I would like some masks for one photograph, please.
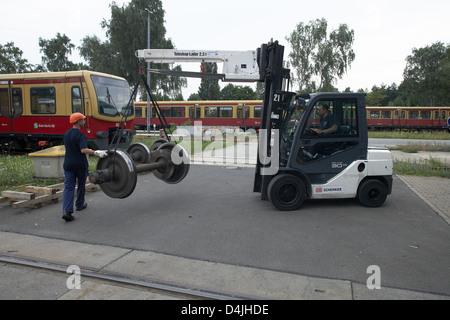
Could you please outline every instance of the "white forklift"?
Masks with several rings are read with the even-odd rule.
[[[256,81],[265,82],[265,89],[258,155],[254,183],[254,192],[260,192],[262,200],[269,200],[280,211],[298,210],[306,199],[320,199],[357,198],[363,206],[377,207],[383,204],[392,190],[393,160],[389,149],[369,147],[364,93],[319,93],[308,95],[299,95],[288,91],[291,70],[283,68],[284,47],[275,42],[271,42],[254,51],[233,52],[228,51],[153,49],[138,50],[135,56],[148,62],[165,63],[198,62],[223,62],[223,74],[208,74],[200,72],[177,72],[169,70],[150,70],[152,72],[191,77],[210,77],[232,82],[243,82]]]

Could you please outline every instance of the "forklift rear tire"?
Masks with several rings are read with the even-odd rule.
[[[282,174],[273,178],[270,182],[268,186],[268,193],[269,199],[276,208],[281,211],[289,211],[298,210],[302,204],[306,197],[306,190],[305,185],[301,179],[296,176],[289,174]]]
[[[359,201],[363,206],[368,207],[378,207],[382,205],[385,201],[387,197],[388,193],[388,189],[384,183],[378,180],[374,179],[370,179],[362,182],[359,188],[357,196]]]

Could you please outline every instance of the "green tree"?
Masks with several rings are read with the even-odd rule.
[[[378,86],[373,86],[371,92],[366,95],[366,104],[369,106],[380,106],[387,105],[387,101],[385,100],[389,97],[386,93],[385,85],[381,85],[383,86],[380,88],[376,87]]]
[[[199,93],[193,93],[189,96],[188,101],[200,101],[201,99],[201,97],[197,94]]]
[[[62,35],[58,32],[55,38],[47,40],[40,38],[39,39],[40,52],[43,53],[42,60],[42,65],[43,69],[52,72],[62,71],[79,70],[84,66],[81,64],[76,64],[69,60],[69,56],[72,54],[72,50],[76,47],[71,42],[70,38],[64,34]]]
[[[441,42],[437,42],[429,46],[422,48],[413,48],[412,53],[406,59],[407,63],[404,72],[404,79],[401,86],[413,105],[432,106],[442,106],[450,103],[450,87],[448,79],[450,75],[449,54],[450,47],[445,45]]]
[[[199,88],[198,93],[202,100],[220,100],[220,94],[221,90],[220,89],[219,80],[217,79],[206,78],[202,78]],[[207,73],[212,73],[217,74],[217,63],[210,63],[206,62],[204,72]]]
[[[236,86],[230,83],[231,84],[226,85],[221,91],[220,96],[220,100],[255,100],[257,99],[257,95],[256,93],[251,87],[247,86]]]
[[[118,75],[119,74],[116,62],[117,58],[117,53],[113,50],[111,45],[109,41],[103,42],[96,36],[87,36],[82,40],[82,44],[79,48],[80,54],[83,59],[89,63],[88,69],[90,70],[107,73]]]
[[[32,65],[28,63],[27,59],[22,58],[23,51],[16,47],[15,48],[14,42],[9,42],[4,45],[0,45],[0,73],[4,74],[15,73],[21,73],[30,72],[32,69]]]
[[[150,10],[150,28],[151,48],[166,49],[173,49],[174,45],[170,39],[166,39],[166,30],[164,24],[164,12],[161,0],[131,0],[127,5],[119,6],[115,1],[110,4],[112,18],[108,21],[104,20],[100,23],[106,34],[107,40],[102,42],[95,36],[88,36],[83,39],[80,49],[80,53],[89,64],[90,69],[113,74],[123,77],[132,85],[137,82],[140,66],[146,74],[147,64],[139,61],[135,55],[135,50],[147,48],[148,13],[146,9]],[[150,88],[159,98],[170,99],[175,99],[180,97],[182,87],[186,87],[187,83],[186,78],[175,77],[159,74],[152,74]],[[155,64],[151,63],[151,68],[160,69],[169,69],[168,65]]]
[[[337,77],[341,79],[355,58],[355,54],[352,48],[354,37],[354,31],[349,29],[346,24],[341,24],[337,30],[332,30],[328,37],[326,18],[313,20],[306,24],[301,22],[286,40],[290,43],[292,50],[289,56],[289,64],[293,69],[294,74],[293,78],[297,83],[299,87],[299,92],[314,91],[338,91],[334,86]]]

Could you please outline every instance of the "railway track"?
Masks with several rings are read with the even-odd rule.
[[[207,288],[186,285],[181,283],[170,282],[156,279],[146,278],[130,274],[119,273],[80,266],[80,279],[84,281],[88,280],[107,284],[111,286],[128,288],[143,291],[149,291],[163,297],[169,297],[182,300],[255,300],[260,298],[249,296],[244,296],[240,294]],[[49,273],[57,275],[64,275],[68,278],[72,275],[68,273],[69,265],[59,262],[1,253],[0,256],[0,263],[6,266],[31,269],[34,271]]]

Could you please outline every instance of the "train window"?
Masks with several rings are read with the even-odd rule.
[[[405,111],[401,111],[401,119],[406,119],[406,112]]]
[[[124,80],[116,79],[95,75],[91,75],[92,80],[96,91],[98,106],[100,114],[113,117],[117,116],[117,115],[126,113],[129,115],[133,114],[133,109],[128,109],[128,104],[131,94],[129,84]]]
[[[381,119],[391,119],[391,111],[381,111]]]
[[[172,117],[172,109],[167,107],[163,108],[160,107],[160,110],[163,116],[166,117]]]
[[[172,109],[172,117],[183,118],[185,118],[185,108],[183,107],[175,107],[173,108]]]
[[[72,103],[72,113],[77,113],[75,112],[84,113],[84,110],[82,110],[82,106],[81,93],[80,87],[72,87],[71,95]]]
[[[204,108],[205,110],[205,118],[214,118],[218,116],[217,109],[217,107],[206,107]]]
[[[254,118],[261,118],[262,116],[262,107],[254,107]]]
[[[370,111],[370,119],[379,119],[380,117],[380,112],[378,111]]]
[[[427,120],[431,119],[431,111],[421,111],[421,119]]]
[[[412,120],[419,119],[419,111],[409,111],[409,119],[414,119]]]
[[[42,88],[30,88],[31,106],[31,113],[36,114],[52,114],[56,113],[56,91],[54,87],[46,87]]]
[[[13,106],[13,118],[17,118],[23,115],[23,106],[22,93],[22,89],[18,88],[13,88],[12,91],[12,96],[13,102],[12,100]]]
[[[445,120],[446,118],[446,111],[442,111],[442,118],[440,119]]]
[[[231,107],[219,107],[219,117],[224,118],[232,118],[233,116],[233,108]]]
[[[238,105],[237,112],[237,118],[240,119],[248,119],[250,116],[250,107],[248,106],[242,105]]]
[[[138,118],[142,118],[142,107],[135,107],[135,117]]]
[[[1,88],[3,89],[0,89],[0,116],[2,116],[8,118],[10,113],[9,110],[9,98],[8,89],[4,88],[6,89]]]

